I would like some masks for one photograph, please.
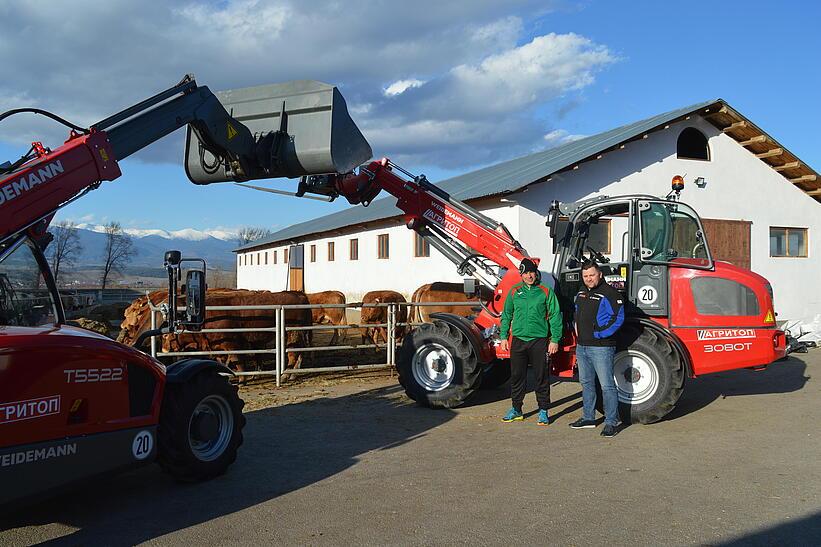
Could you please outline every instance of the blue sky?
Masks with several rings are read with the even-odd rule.
[[[554,145],[577,135],[588,135],[696,102],[722,97],[813,167],[821,170],[821,109],[818,104],[821,8],[814,2],[754,2],[468,2],[417,2],[412,9],[399,2],[346,2],[344,12],[330,13],[339,4],[321,0],[290,3],[244,0],[232,2],[174,2],[148,8],[124,1],[67,3],[61,7],[24,4],[0,9],[6,28],[0,42],[10,65],[0,86],[0,108],[30,106],[45,108],[86,125],[175,83],[184,72],[195,72],[200,83],[221,89],[303,78],[339,84],[353,114],[378,156],[387,155],[411,171],[424,173],[433,181]],[[121,164],[124,175],[63,210],[60,217],[94,223],[116,220],[131,228],[194,229],[230,229],[247,225],[279,228],[348,207],[344,200],[333,204],[275,196],[224,184],[201,187],[188,183],[181,166],[181,131]],[[27,149],[26,142],[38,138],[55,147],[63,130],[25,115],[0,123],[0,159],[14,159]],[[35,62],[31,59],[26,31],[39,28],[52,37]],[[264,186],[293,189],[294,181],[264,181]]]

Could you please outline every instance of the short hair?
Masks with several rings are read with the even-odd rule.
[[[582,263],[581,268],[582,271],[592,268],[593,268],[600,272],[602,271],[599,265],[596,261],[590,260],[586,260]]]

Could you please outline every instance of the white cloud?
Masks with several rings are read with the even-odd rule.
[[[420,87],[426,82],[416,79],[405,79],[395,81],[384,89],[384,95],[390,97],[400,95],[409,89]]]
[[[547,133],[543,136],[543,140],[550,146],[556,146],[581,139],[586,137],[586,135],[572,134],[563,129],[557,129]]]
[[[341,3],[336,0],[251,0],[146,2],[77,0],[72,2],[0,4],[4,28],[0,41],[6,74],[14,75],[0,82],[0,108],[35,106],[48,109],[80,125],[88,125],[176,83],[186,73],[194,73],[199,83],[217,90],[298,79],[318,79],[339,85],[356,120],[370,140],[376,154],[456,168],[502,159],[545,145],[544,134],[556,127],[534,116],[534,111],[561,97],[579,94],[595,81],[595,74],[618,59],[606,46],[574,33],[529,36],[527,28],[544,28],[550,20],[537,21],[555,2],[540,0],[480,0],[464,1],[418,0],[408,3],[361,0]],[[25,114],[0,123],[0,139],[24,147],[33,140],[43,140],[47,146],[59,146],[69,131],[53,122]],[[180,133],[149,147],[137,156],[144,160],[178,163],[182,144]],[[37,70],[31,70],[30,46],[33,30],[45,39],[38,47]]]

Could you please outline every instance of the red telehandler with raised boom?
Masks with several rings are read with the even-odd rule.
[[[190,176],[216,176],[235,181],[349,171],[372,156],[370,148],[349,117],[345,103],[336,88],[319,82],[303,81],[214,93],[188,76],[178,84],[88,128],[79,127],[40,109],[17,109],[0,114],[0,120],[24,112],[43,114],[72,128],[67,142],[52,151],[36,142],[21,159],[0,166],[0,432],[0,506],[52,493],[58,488],[94,476],[155,461],[179,480],[196,481],[219,475],[235,460],[245,422],[236,387],[229,382],[230,369],[212,360],[187,358],[166,366],[142,352],[95,333],[66,325],[61,300],[43,252],[51,239],[47,229],[58,209],[120,175],[119,161],[185,125],[189,133],[186,168]],[[148,336],[201,329],[205,312],[205,261],[184,258],[176,250],[164,255],[170,285],[164,325],[141,336],[134,346],[138,349]],[[177,314],[177,294],[184,263],[194,264],[186,270],[185,313]]]
[[[559,353],[550,358],[551,374],[568,379],[576,375],[572,300],[581,286],[581,265],[585,257],[599,262],[607,280],[621,291],[626,301],[626,323],[621,330],[614,371],[622,419],[629,423],[650,423],[660,420],[674,408],[683,391],[686,378],[738,368],[760,369],[785,356],[786,334],[776,327],[772,288],[765,278],[748,270],[712,258],[700,218],[694,210],[678,200],[685,180],[675,175],[671,191],[664,199],[647,195],[603,196],[576,203],[551,203],[546,223],[555,255],[552,273],[543,274],[559,298],[566,327]],[[395,197],[406,223],[453,263],[466,278],[465,293],[477,295],[477,279],[493,289],[493,296],[473,320],[447,313],[431,314],[432,320],[407,335],[397,355],[398,378],[411,398],[431,407],[458,407],[478,388],[498,386],[510,377],[509,354],[501,349],[499,337],[500,315],[510,288],[521,280],[517,267],[525,256],[538,263],[503,225],[451,196],[421,176],[414,176],[385,159],[362,166],[357,173],[303,177],[298,192],[345,197],[352,204],[367,205],[383,190]],[[626,219],[625,261],[611,263],[600,250],[591,247],[590,226],[608,218]],[[560,218],[567,218],[565,229],[559,234]]]

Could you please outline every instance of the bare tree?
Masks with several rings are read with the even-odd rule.
[[[59,277],[61,270],[65,270],[74,266],[83,248],[80,242],[77,225],[72,221],[61,221],[54,226],[50,231],[54,238],[50,247],[50,265],[56,283],[59,283]]]
[[[272,232],[266,228],[245,226],[238,231],[237,237],[237,241],[240,246],[262,239],[272,234]]]
[[[120,273],[122,269],[127,263],[136,253],[131,237],[124,232],[120,223],[112,221],[104,226],[104,232],[106,239],[103,257],[103,271],[101,281],[101,288],[105,289],[107,281],[111,273]]]

